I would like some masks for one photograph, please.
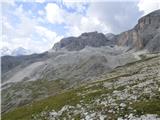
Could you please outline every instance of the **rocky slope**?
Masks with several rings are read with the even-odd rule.
[[[45,84],[56,84],[55,81],[60,80],[65,81],[61,82],[64,89],[68,88],[80,83],[89,81],[97,79],[102,74],[110,71],[116,67],[131,62],[141,59],[135,51],[125,52],[129,49],[118,47],[106,47],[96,48],[88,47],[80,51],[61,51],[44,53],[39,60],[39,56],[35,56],[34,60],[30,62],[30,59],[24,59],[23,63],[18,64],[19,60],[12,69],[4,73],[2,77],[2,107],[4,111],[9,110],[9,109],[29,102],[35,99],[41,99],[43,95],[47,97],[56,93],[56,91],[50,91],[47,85],[40,88],[39,87],[43,85],[45,80]],[[38,91],[33,90],[33,87],[30,87],[34,84],[34,88]],[[21,87],[19,86],[23,86],[23,91]],[[67,83],[64,86],[63,83]]]
[[[80,120],[78,119],[87,120],[94,120],[92,119],[101,120],[112,120],[116,119],[121,120],[125,119],[130,120],[159,120],[160,118],[160,72],[159,74],[160,68],[160,54],[147,54],[141,55],[142,59],[138,61],[115,68],[113,71],[107,74],[103,74],[99,80],[82,85],[78,87],[74,86],[74,88],[71,88],[53,97],[50,97],[38,102],[34,102],[29,105],[19,108],[13,111],[7,113],[2,116],[2,119],[7,120],[16,120],[21,119],[26,120],[30,119],[35,120],[56,120],[67,119]]]

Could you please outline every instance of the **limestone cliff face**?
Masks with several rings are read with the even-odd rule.
[[[159,43],[160,39],[159,40],[160,33],[160,10],[157,10],[145,16],[140,19],[139,20],[137,25],[132,29],[128,31],[122,33],[118,35],[117,36],[117,44],[121,46],[129,46],[127,47],[138,49],[136,50],[142,49],[146,49],[150,51],[151,52],[155,52],[160,51],[160,45]]]
[[[121,46],[128,46],[132,48],[138,48],[138,49],[142,48],[142,44],[140,36],[137,31],[133,29],[133,30],[128,31],[124,32],[119,35],[118,34],[117,40],[118,38],[117,43],[120,47]]]

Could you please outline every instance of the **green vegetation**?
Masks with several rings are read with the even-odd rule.
[[[140,115],[143,114],[156,114],[160,115],[160,100],[158,99],[153,99],[149,100],[136,102],[131,106],[136,110],[136,114]]]
[[[32,102],[31,104],[21,107],[14,109],[14,110],[2,115],[2,120],[27,120],[32,119],[32,115],[34,114],[38,114],[45,110],[46,111],[51,111],[52,109],[56,110],[60,110],[64,105],[71,105],[73,106],[77,104],[83,99],[85,103],[90,103],[92,99],[96,99],[94,98],[99,97],[104,93],[106,93],[109,91],[102,87],[102,84],[98,84],[90,87],[83,86],[73,90],[69,90],[65,92],[52,97],[49,97],[43,100],[39,101]],[[78,115],[74,117],[78,119],[79,117],[79,115]],[[82,94],[82,95],[78,95],[78,93]],[[95,92],[92,90],[96,90]],[[83,93],[87,93],[85,94],[83,95]],[[88,93],[85,92],[88,91]]]
[[[58,110],[63,106],[67,104],[69,105],[73,105],[73,106],[79,102],[80,101],[80,97],[76,94],[75,90],[70,90],[72,91],[68,91],[52,97],[50,97],[46,99],[40,101],[34,102],[31,104],[21,107],[17,108],[14,110],[2,115],[2,120],[30,120],[32,118],[32,114],[37,114],[43,111],[43,110],[47,110],[46,111],[54,109],[54,110]]]
[[[68,88],[69,85],[67,81],[65,80],[49,80],[51,81],[45,80],[35,80],[37,81],[23,82],[18,82],[13,84],[8,88],[2,91],[2,108],[3,110],[3,105],[6,105],[13,100],[13,101],[17,99],[17,98],[20,99],[26,97],[24,98],[28,98],[24,101],[22,100],[19,105],[20,106],[22,106],[33,101],[42,99],[46,97],[55,95],[55,94],[59,93],[66,88]],[[9,107],[8,105],[8,108],[12,107],[13,108],[17,106],[11,104],[14,104],[12,103],[11,103]]]

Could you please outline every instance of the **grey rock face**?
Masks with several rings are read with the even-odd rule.
[[[112,33],[108,33],[104,35],[106,36],[106,38],[110,40],[113,40],[114,39],[116,35],[115,35]]]
[[[78,37],[70,37],[62,39],[59,43],[55,44],[53,48],[57,50],[63,48],[65,48],[70,51],[79,50],[80,50],[86,47],[86,46],[97,47],[109,45],[112,45],[113,43],[113,41],[108,40],[104,34],[96,32],[91,32],[89,33],[84,33],[82,34]]]
[[[160,51],[160,41],[159,37],[160,33],[160,10],[157,10],[145,16],[140,19],[139,20],[137,25],[132,29],[128,31],[122,33],[116,36],[117,38],[117,44],[121,46],[130,46],[128,47],[132,48],[139,50],[142,49],[146,49],[150,51],[151,52],[156,52]]]

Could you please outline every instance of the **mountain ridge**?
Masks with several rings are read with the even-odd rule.
[[[58,49],[65,48],[70,51],[79,50],[80,50],[86,47],[86,46],[97,47],[106,46],[113,45],[114,41],[111,41],[108,39],[107,38],[103,33],[99,33],[96,31],[94,32],[82,33],[80,36],[76,37],[70,37],[61,39],[60,42],[56,43],[53,47],[53,49],[60,50]]]
[[[61,39],[60,42],[56,43],[53,47],[53,49],[58,50],[64,48],[71,51],[76,50],[80,50],[84,48],[86,46],[98,47],[103,46],[107,46],[105,45],[112,46],[116,45],[123,46],[127,46],[131,48],[132,49],[140,50],[145,49],[149,51],[150,52],[159,52],[160,50],[160,40],[159,42],[160,34],[160,10],[155,10],[157,11],[152,12],[145,16],[139,19],[137,25],[131,29],[127,31],[125,31],[117,35],[115,35],[111,33],[109,33],[105,35],[102,33],[94,32],[82,33],[80,36],[76,37],[69,37]]]

